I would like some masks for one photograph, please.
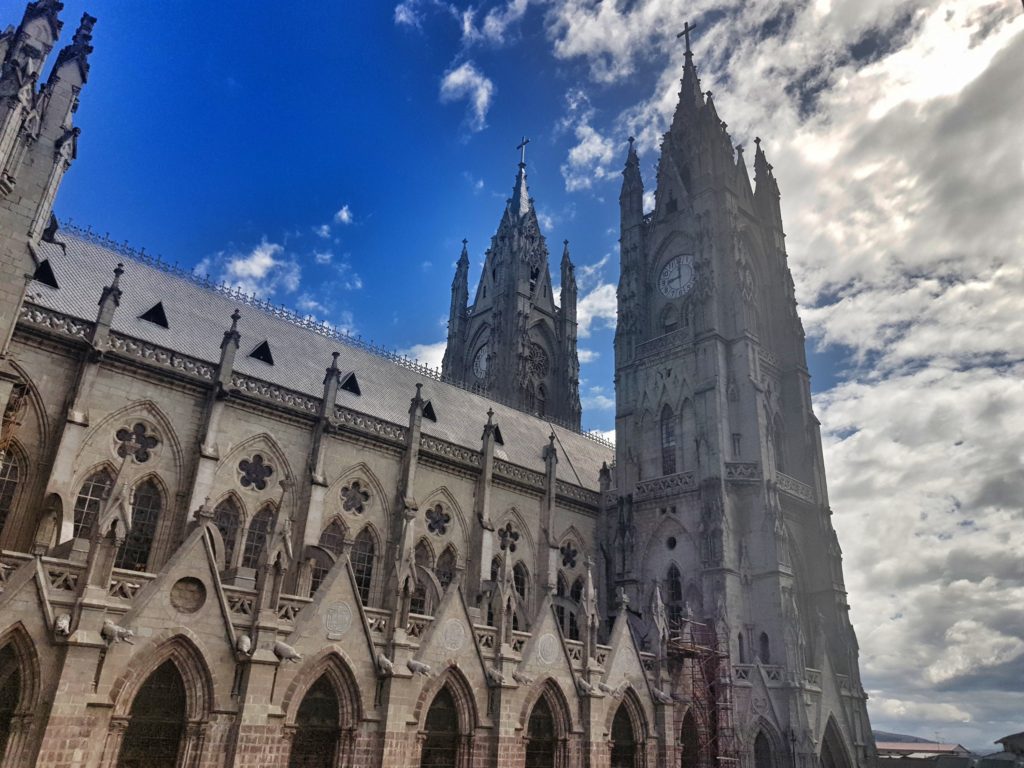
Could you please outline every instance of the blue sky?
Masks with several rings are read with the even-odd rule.
[[[963,742],[979,749],[1024,726],[1024,613],[1024,301],[1024,142],[1024,15],[1010,0],[629,0],[380,0],[307,2],[287,11],[280,3],[136,3],[66,0],[66,37],[84,8],[98,16],[92,70],[78,111],[79,155],[58,196],[58,214],[422,358],[439,361],[453,265],[464,237],[469,239],[475,276],[514,180],[519,137],[529,136],[529,181],[556,266],[562,239],[569,239],[581,284],[581,348],[585,427],[612,428],[611,385],[618,182],[628,134],[636,135],[649,190],[659,137],[674,106],[681,53],[674,35],[685,20],[697,20],[696,61],[737,144],[761,135],[782,189],[787,245],[808,338],[817,413],[821,420],[830,488],[874,727]],[[16,21],[23,3],[0,0],[0,20]]]

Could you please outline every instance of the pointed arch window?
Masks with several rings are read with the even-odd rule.
[[[248,568],[256,568],[269,536],[273,520],[274,508],[268,505],[264,507],[255,515],[250,523],[244,546],[242,561],[242,566]]]
[[[700,764],[700,738],[692,710],[687,712],[683,719],[680,735],[681,753],[681,768],[697,768]]]
[[[6,452],[0,465],[0,531],[1,533],[9,516],[13,509],[16,494],[21,472],[20,464],[14,450],[9,448]]]
[[[360,599],[364,605],[369,605],[372,584],[375,555],[375,540],[371,531],[368,526],[362,530],[353,543],[351,554],[351,562]]]
[[[454,548],[450,544],[442,553],[437,562],[435,572],[442,589],[446,589],[453,580],[456,572],[457,556]]]
[[[662,475],[670,475],[676,473],[676,429],[674,413],[671,407],[666,404],[662,409],[660,421],[661,453]]]
[[[672,564],[668,569],[666,581],[667,613],[672,630],[678,629],[685,615],[682,577],[676,565]]]
[[[546,409],[547,397],[546,390],[543,384],[542,384],[537,387],[536,408],[536,413],[541,416],[546,415]]]
[[[337,520],[333,520],[322,532],[319,538],[319,546],[337,556],[342,554],[345,537],[345,530],[342,524]]]
[[[338,696],[328,676],[324,674],[307,691],[300,705],[296,718],[296,728],[288,764],[290,768],[332,768],[335,764],[340,725]]]
[[[771,664],[770,644],[769,635],[765,632],[761,632],[759,638],[759,655],[760,661],[764,664]]]
[[[532,382],[528,382],[525,389],[525,400],[526,410],[533,412],[535,406],[536,397],[535,394],[535,390]]]
[[[784,427],[780,416],[776,415],[772,428],[772,437],[773,451],[775,455],[775,459],[776,471],[785,473],[786,469],[786,462],[784,438]]]
[[[127,534],[115,561],[115,567],[145,572],[156,532],[157,525],[162,508],[162,495],[156,483],[152,480],[146,480],[136,487],[132,496],[132,518],[131,529]]]
[[[225,568],[231,568],[234,562],[234,557],[241,520],[241,514],[237,504],[230,496],[217,505],[214,511],[213,520],[214,524],[220,532],[223,540],[225,552]]]
[[[129,721],[121,746],[117,764],[118,768],[144,765],[150,768],[174,768],[177,764],[186,722],[186,696],[184,683],[178,669],[172,660],[168,660],[154,671],[139,690],[132,704]]]
[[[526,601],[528,593],[529,575],[526,567],[522,561],[517,561],[513,568],[513,582],[515,590],[521,601]]]
[[[555,607],[556,615],[564,636],[572,640],[580,640],[579,621],[579,611],[583,588],[583,579],[578,577],[570,588],[563,572],[559,572],[556,584],[556,594]]]
[[[428,572],[433,570],[433,555],[425,541],[421,540],[416,546],[414,552],[414,559],[416,571],[415,587],[411,598],[410,611],[421,615],[428,615],[432,607],[430,599],[431,593],[430,587],[427,582],[429,578]]]
[[[83,484],[76,499],[74,510],[74,524],[73,533],[74,537],[87,539],[91,538],[95,524],[104,501],[108,496],[114,480],[108,470],[102,469],[89,476]]]

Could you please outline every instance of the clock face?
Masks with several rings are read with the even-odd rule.
[[[670,298],[677,298],[685,294],[692,288],[695,277],[693,266],[693,255],[685,254],[671,258],[664,266],[659,276],[658,286],[663,295]]]
[[[487,370],[487,366],[488,350],[486,344],[478,350],[473,360],[472,366],[474,374],[477,378],[482,380],[486,378]]]

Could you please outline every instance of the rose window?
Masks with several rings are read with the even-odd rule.
[[[571,568],[576,566],[578,554],[578,551],[571,542],[567,542],[560,547],[560,551],[562,558],[562,563],[563,567]]]
[[[531,373],[538,378],[542,378],[547,375],[549,368],[549,359],[546,350],[540,345],[536,343],[531,343],[528,352],[528,360]]]
[[[500,550],[512,553],[516,551],[517,543],[521,535],[514,530],[511,521],[498,531],[500,546]]]
[[[438,504],[433,507],[428,509],[426,513],[427,527],[429,532],[439,536],[445,534],[451,519],[450,515],[444,510],[441,504]]]
[[[369,493],[363,489],[358,481],[353,481],[351,485],[343,487],[341,492],[343,503],[343,509],[347,511],[354,511],[357,515],[363,512],[366,504],[369,500]]]
[[[142,423],[136,423],[131,429],[121,428],[116,432],[115,437],[118,443],[117,454],[120,458],[125,458],[130,455],[139,463],[145,462],[150,458],[151,452],[159,443],[158,438],[147,433],[147,426]]]
[[[267,480],[273,473],[273,467],[265,462],[261,454],[256,454],[250,459],[244,459],[239,463],[238,468],[242,473],[240,480],[241,485],[246,488],[250,487],[261,491],[265,489],[267,484]]]

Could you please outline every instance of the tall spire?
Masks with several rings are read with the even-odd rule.
[[[703,105],[701,86],[693,60],[693,55],[690,44],[690,33],[696,28],[696,24],[685,23],[683,31],[677,34],[677,39],[683,37],[685,41],[685,59],[683,67],[684,72],[681,81],[680,99],[676,114],[678,118],[680,111],[684,106],[698,108]]]
[[[530,202],[526,179],[526,166],[525,155],[526,145],[531,141],[527,138],[523,137],[522,141],[516,148],[521,151],[521,158],[518,166],[518,170],[512,198],[510,202],[510,208],[519,217],[525,216],[530,211]]]
[[[623,181],[619,197],[621,221],[624,228],[628,226],[639,224],[643,216],[643,183],[638,155],[635,148],[635,138],[630,135],[628,153],[623,173]]]

